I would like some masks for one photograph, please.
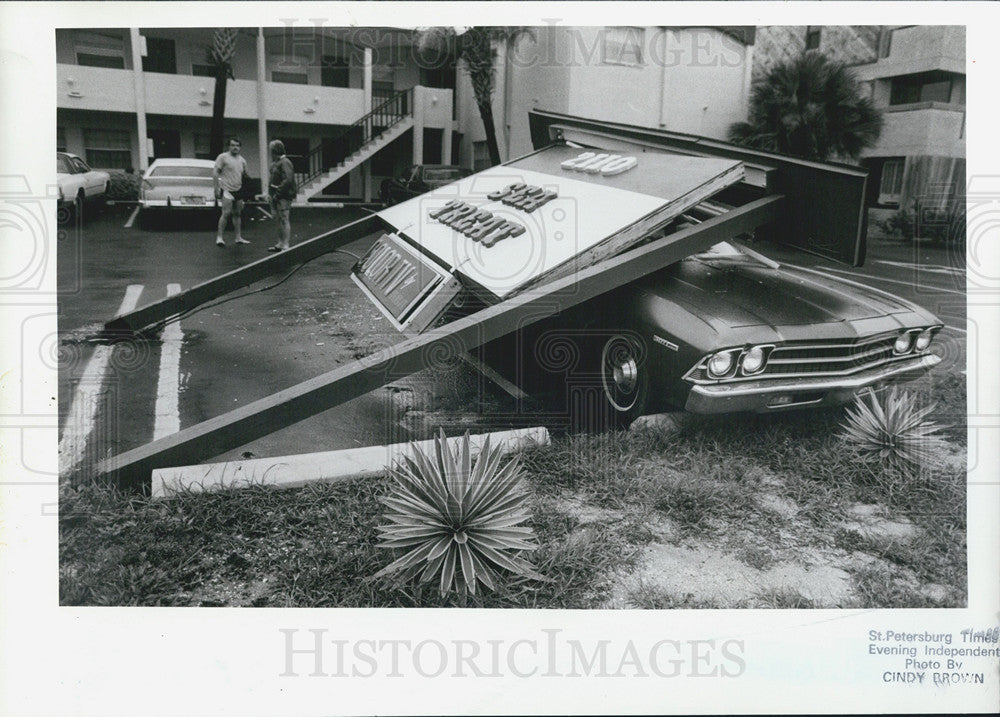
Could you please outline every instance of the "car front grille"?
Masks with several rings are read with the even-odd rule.
[[[899,332],[848,341],[792,342],[776,346],[771,352],[764,370],[751,376],[734,375],[728,378],[718,379],[708,378],[707,361],[703,361],[687,376],[696,383],[710,383],[752,380],[776,377],[818,377],[845,376],[874,367],[913,357],[916,352],[896,356],[893,346]]]

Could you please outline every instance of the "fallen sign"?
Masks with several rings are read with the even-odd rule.
[[[425,369],[428,356],[458,356],[468,350],[637,279],[705,247],[781,218],[784,198],[778,195],[765,197],[693,227],[689,227],[579,272],[426,332],[364,358],[158,440],[104,460],[98,465],[97,474],[127,486],[147,486],[152,469],[199,462],[291,425],[384,385],[390,372],[394,379]]]
[[[429,356],[457,355],[625,285],[734,236],[758,231],[793,243],[814,241],[810,249],[856,260],[863,255],[865,173],[861,170],[806,162],[670,133],[535,112],[530,116],[535,152],[407,201],[109,322],[105,328],[119,332],[139,330],[358,239],[371,238],[374,249],[354,266],[355,281],[408,338],[390,348],[102,462],[97,471],[131,485],[147,485],[152,469],[202,461],[288,426],[425,367]],[[445,316],[469,294],[487,307],[477,312]],[[797,197],[793,208],[777,186]],[[692,227],[687,215],[706,217]]]
[[[744,179],[744,164],[738,160],[685,156],[646,149],[634,156],[587,152],[557,143],[505,164],[488,169],[388,208],[378,215],[394,229],[394,238],[420,252],[427,264],[456,276],[464,288],[488,304],[494,304],[518,293],[571,274],[634,246],[696,205]],[[427,317],[416,322],[418,331],[431,322]]]

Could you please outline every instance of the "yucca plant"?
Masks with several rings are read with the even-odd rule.
[[[420,584],[436,581],[442,597],[454,592],[464,597],[477,591],[477,583],[494,590],[503,572],[545,581],[519,553],[537,548],[532,528],[521,525],[529,519],[526,490],[519,461],[516,457],[502,466],[502,448],[490,446],[488,437],[473,467],[468,432],[452,455],[443,431],[435,440],[435,455],[427,456],[414,444],[411,457],[405,457],[390,469],[393,490],[379,500],[390,509],[385,516],[389,524],[380,527],[380,547],[407,552],[376,574],[375,578],[392,576],[401,583],[417,578]]]
[[[847,409],[846,421],[842,426],[844,439],[854,446],[862,457],[877,459],[884,465],[896,468],[925,465],[931,460],[934,454],[944,448],[944,441],[936,434],[942,427],[925,419],[935,408],[934,404],[919,409],[911,394],[893,387],[887,393],[882,404],[871,390],[857,398],[853,406]]]

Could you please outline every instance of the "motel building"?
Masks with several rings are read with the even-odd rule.
[[[416,30],[393,28],[339,28],[297,24],[289,27],[241,28],[237,36],[225,104],[226,134],[240,137],[251,177],[266,175],[269,140],[282,139],[295,168],[300,191],[296,203],[328,201],[372,201],[383,181],[419,164],[459,164],[475,171],[490,166],[484,130],[469,78],[459,64],[445,57],[418,59]],[[493,109],[503,161],[532,151],[527,115],[532,108],[723,139],[729,124],[745,118],[753,63],[754,28],[575,27],[543,26],[498,49]],[[89,28],[57,30],[57,149],[79,155],[98,170],[143,172],[155,158],[180,157],[211,159],[209,140],[215,79],[207,56],[213,40],[213,28]]]
[[[966,134],[965,26],[770,26],[758,28],[753,73],[755,82],[776,62],[808,49],[817,49],[834,59],[846,63],[883,114],[883,131],[875,145],[863,150],[860,164],[870,171],[866,201],[870,220],[884,219],[900,209],[917,213],[922,208],[938,209],[964,199]]]

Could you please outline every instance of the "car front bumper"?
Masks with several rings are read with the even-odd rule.
[[[889,380],[906,380],[915,378],[941,362],[940,357],[929,354],[869,369],[850,376],[773,379],[727,384],[700,384],[693,387],[688,396],[685,407],[688,412],[707,414],[737,412],[766,412],[824,405],[840,405],[850,402],[861,390]]]

